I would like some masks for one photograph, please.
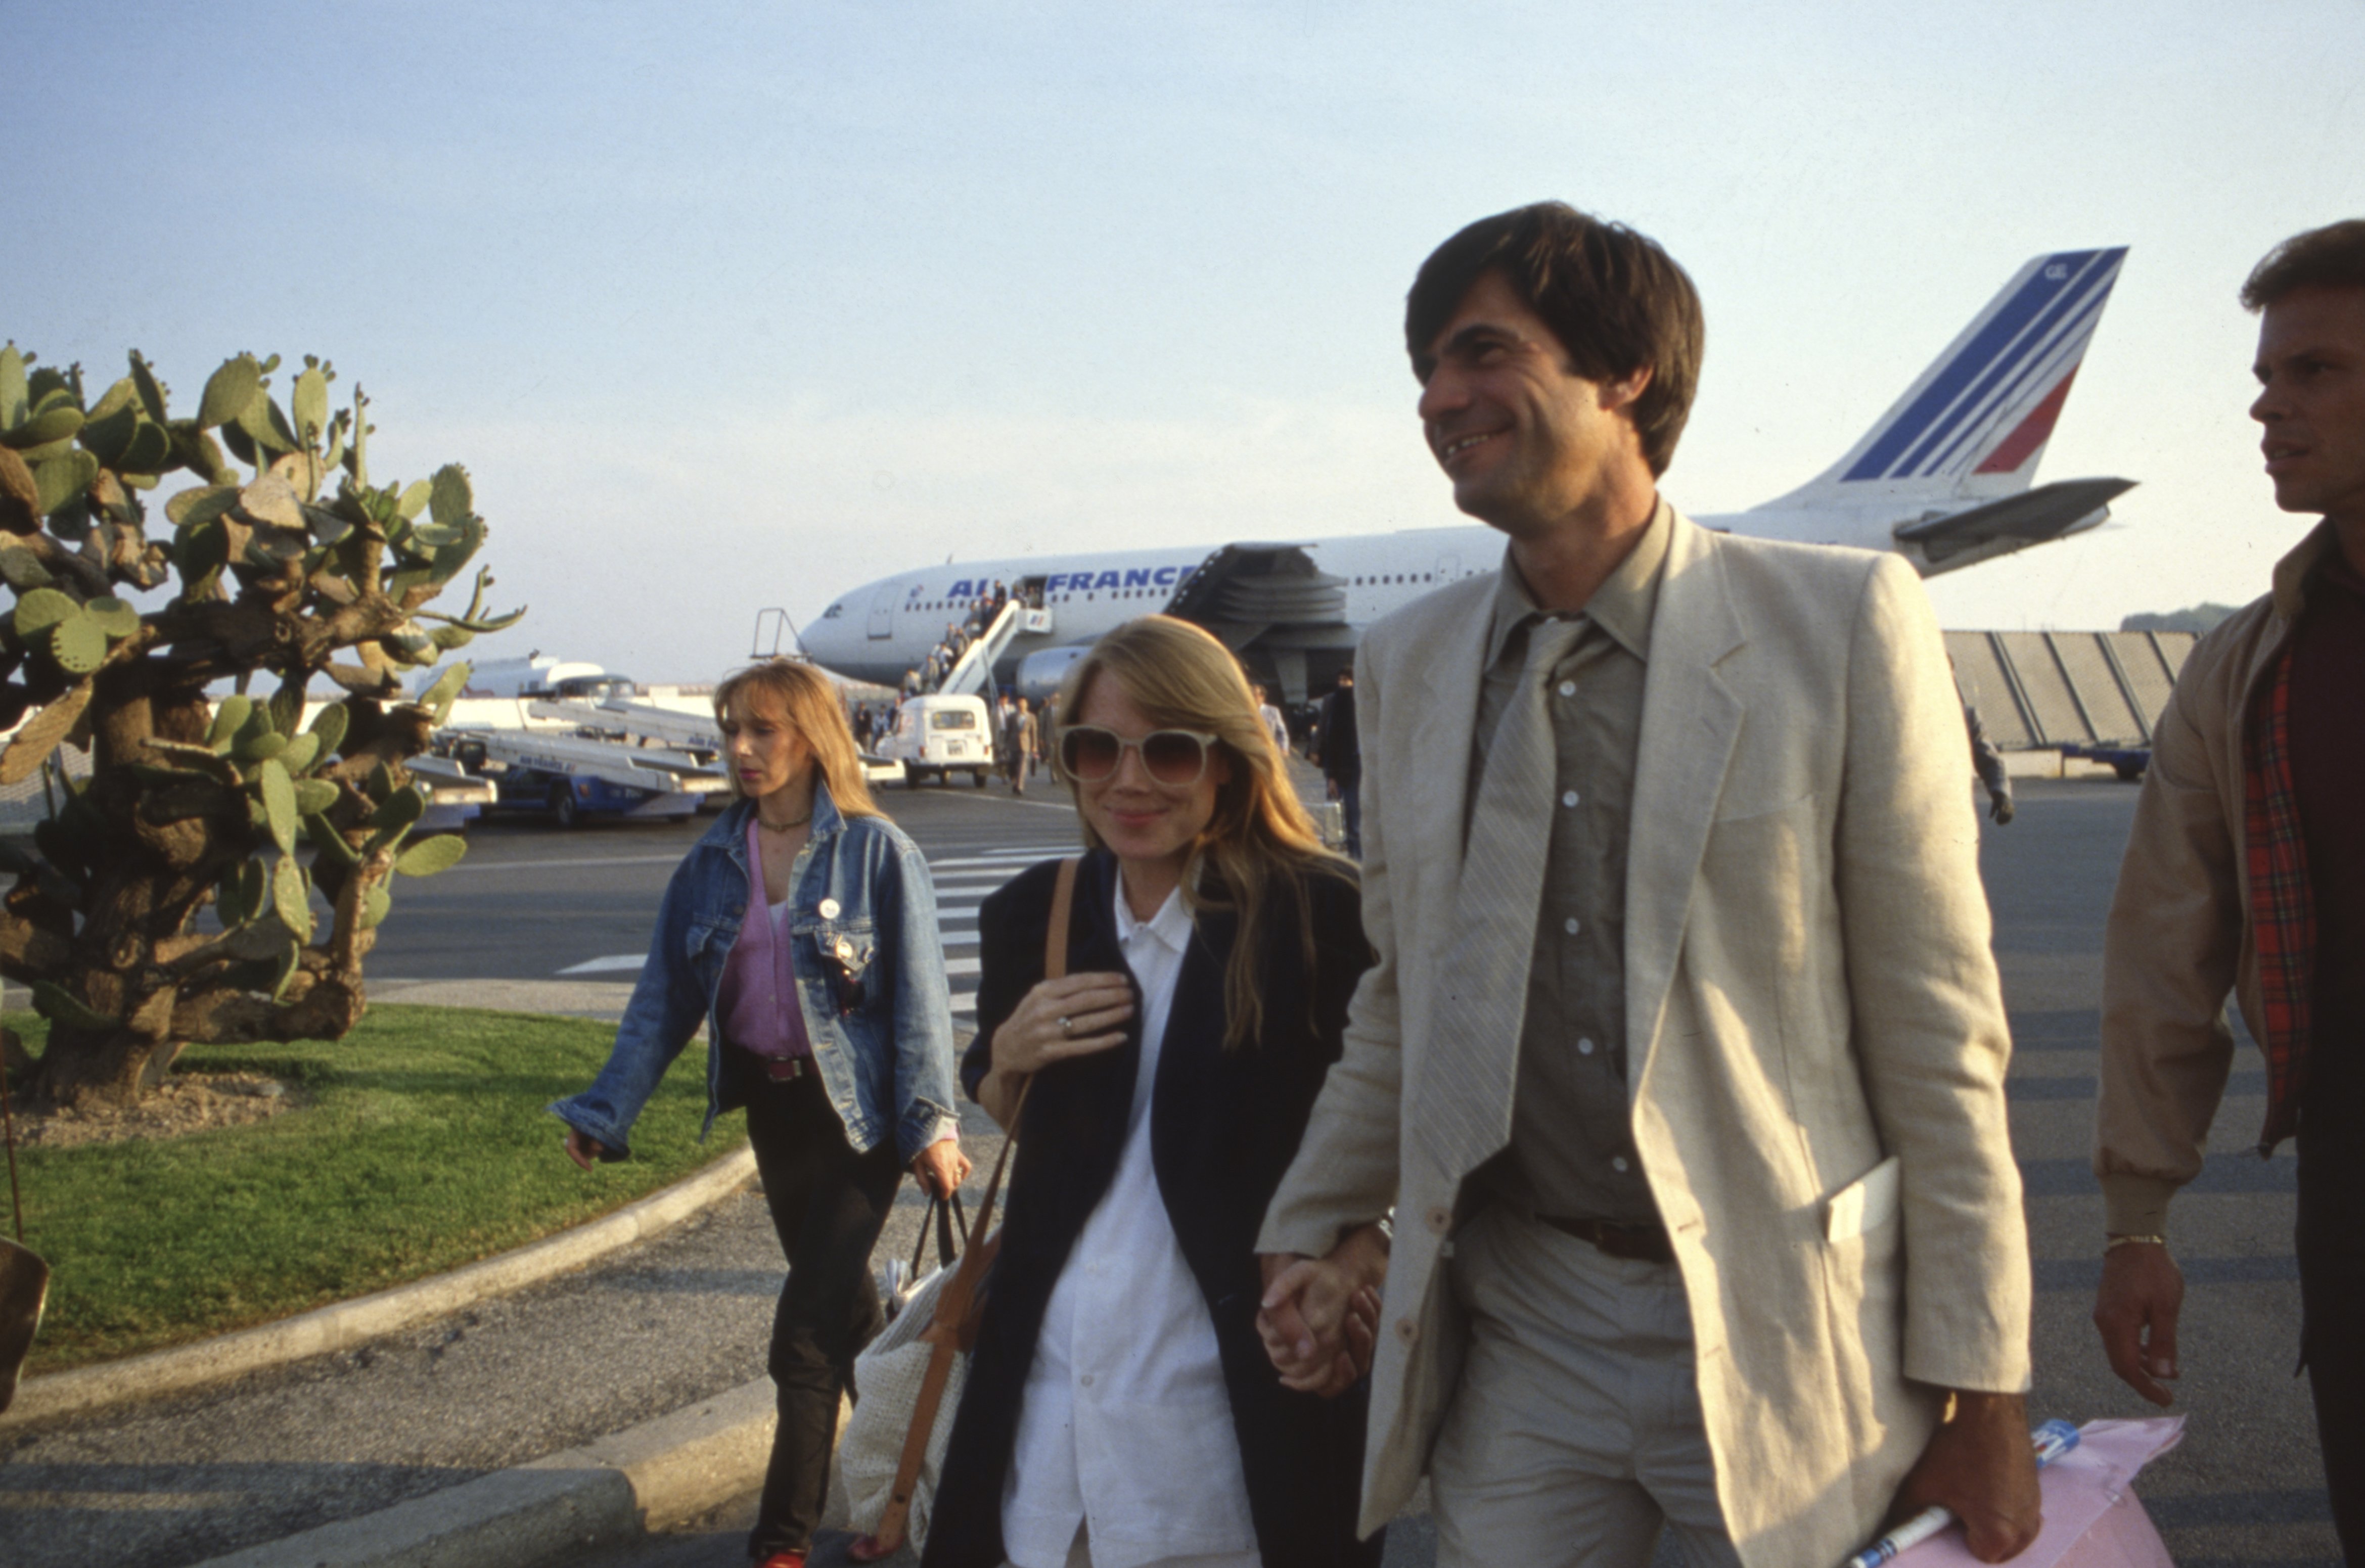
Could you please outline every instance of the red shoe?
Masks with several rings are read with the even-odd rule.
[[[757,1563],[753,1564],[751,1568],[806,1568],[808,1553],[806,1549],[795,1549],[774,1553]]]

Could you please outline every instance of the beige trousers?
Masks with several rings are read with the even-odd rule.
[[[1261,1568],[1261,1554],[1250,1552],[1164,1558],[1143,1568]],[[1081,1526],[1065,1562],[1065,1568],[1094,1568],[1089,1546],[1086,1528]],[[1018,1568],[1006,1559],[1003,1568]]]
[[[1663,1530],[1687,1568],[1735,1568],[1739,1561],[1723,1525],[1698,1402],[1688,1309],[1676,1267],[1610,1257],[1588,1243],[1498,1206],[1485,1209],[1456,1236],[1450,1276],[1473,1336],[1459,1385],[1432,1454],[1430,1473],[1439,1541],[1438,1568],[1645,1568]]]

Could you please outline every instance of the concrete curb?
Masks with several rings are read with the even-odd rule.
[[[757,1487],[763,1479],[776,1419],[774,1391],[769,1380],[759,1380],[584,1446],[430,1494],[396,1506],[209,1560],[196,1568],[521,1568],[630,1540],[645,1530],[690,1518]]]
[[[743,1147],[686,1179],[598,1220],[446,1273],[202,1342],[25,1381],[0,1423],[2,1428],[189,1389],[349,1347],[448,1315],[486,1297],[510,1293],[587,1264],[626,1245],[655,1236],[739,1189],[756,1174],[753,1152]]]

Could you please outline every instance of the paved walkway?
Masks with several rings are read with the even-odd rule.
[[[173,1568],[385,1506],[604,1436],[763,1376],[771,1311],[786,1269],[758,1193],[749,1188],[652,1241],[623,1249],[588,1270],[476,1305],[420,1329],[175,1397],[95,1412],[21,1430],[0,1425],[0,1561],[15,1568],[83,1568],[118,1563]],[[426,982],[374,987],[379,1000],[518,1008],[614,1017],[628,986],[557,982]],[[910,1257],[924,1208],[907,1183],[878,1255]],[[972,1155],[997,1148],[987,1123],[973,1128]]]

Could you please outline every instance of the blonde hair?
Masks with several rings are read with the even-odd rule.
[[[734,699],[751,702],[766,698],[779,708],[781,719],[796,730],[813,755],[816,767],[835,806],[842,816],[885,816],[871,795],[841,700],[826,677],[810,664],[783,657],[769,660],[730,674],[716,689],[712,700],[718,723],[729,722],[729,707]],[[741,795],[739,780],[733,771],[729,780],[734,796]]]
[[[1227,1050],[1261,1035],[1264,1021],[1258,957],[1269,936],[1261,930],[1266,886],[1276,878],[1290,886],[1296,903],[1299,943],[1309,969],[1315,961],[1315,939],[1305,880],[1309,873],[1354,881],[1353,864],[1324,848],[1311,817],[1301,804],[1235,656],[1203,628],[1174,618],[1154,614],[1123,623],[1102,637],[1068,673],[1052,710],[1049,748],[1057,765],[1059,733],[1075,720],[1094,682],[1105,673],[1154,725],[1213,734],[1231,766],[1231,778],[1218,787],[1211,821],[1188,848],[1182,886],[1190,907],[1231,907],[1239,924],[1226,975]],[[1214,901],[1200,887],[1200,871],[1212,863],[1229,902]],[[1089,847],[1104,847],[1078,800],[1084,840]]]

